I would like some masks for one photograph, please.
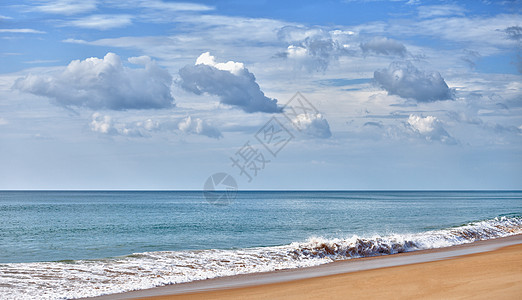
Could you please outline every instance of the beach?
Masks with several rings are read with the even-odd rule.
[[[242,191],[237,193],[237,202],[229,206],[217,206],[207,203],[202,193],[197,191],[41,191],[31,192],[0,192],[0,219],[17,221],[1,223],[4,243],[0,243],[0,293],[2,299],[77,299],[103,296],[107,299],[127,299],[232,289],[291,282],[371,270],[425,263],[489,251],[521,243],[517,234],[522,234],[522,192],[504,191],[396,191],[384,192],[362,191]]]
[[[140,291],[104,296],[96,299],[240,299],[315,299],[368,298],[439,299],[459,298],[464,299],[483,299],[495,297],[503,299],[515,298],[522,294],[522,235],[518,235],[440,249],[425,250],[399,254],[342,261],[315,267],[227,277],[175,285]]]

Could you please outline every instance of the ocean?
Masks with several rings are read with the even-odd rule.
[[[0,191],[0,293],[2,299],[66,299],[101,295],[223,276],[319,265],[337,260],[443,247],[522,233],[522,191],[239,191],[234,201],[226,205],[216,205],[200,191]]]

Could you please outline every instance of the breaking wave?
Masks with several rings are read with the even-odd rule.
[[[138,253],[122,257],[94,260],[83,260],[52,262],[18,263],[0,264],[0,293],[3,299],[65,299],[95,296],[218,277],[242,274],[312,266],[328,263],[336,260],[383,255],[426,249],[445,247],[518,234],[522,233],[522,216],[498,218],[467,224],[462,226],[413,234],[364,237],[353,236],[346,239],[327,239],[319,237],[311,238],[304,242],[296,242],[283,246],[251,248],[235,250],[162,251]]]
[[[468,243],[522,233],[522,218],[518,217],[503,217],[490,220],[473,223],[453,228],[406,235],[374,236],[370,238],[363,238],[355,236],[348,239],[332,239],[314,238],[310,239],[305,243],[294,243],[296,249],[292,252],[295,258],[302,256],[307,257],[326,257],[335,260],[342,259],[394,254],[399,253],[418,250],[446,247]]]

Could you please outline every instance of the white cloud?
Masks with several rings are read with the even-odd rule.
[[[341,56],[351,53],[344,42],[351,37],[354,33],[350,31],[335,30],[330,32],[319,28],[311,28],[291,26],[284,26],[278,32],[279,39],[289,44],[286,51],[277,55],[295,61],[302,67],[310,71],[322,71],[326,70],[331,61],[336,60]]]
[[[303,132],[311,136],[319,138],[327,138],[331,137],[331,133],[330,128],[328,121],[324,118],[322,114],[298,114],[292,121],[293,124]]]
[[[160,121],[149,118],[143,121],[116,121],[110,116],[96,112],[91,115],[90,130],[103,135],[115,136],[136,137],[151,137],[154,132],[158,133],[167,132],[179,131],[184,134],[202,135],[207,137],[219,139],[223,136],[219,129],[213,126],[206,121],[199,118],[194,118],[189,116],[178,121],[175,121],[170,118]]]
[[[143,23],[165,23],[164,27],[172,26],[166,24],[176,24],[176,29],[170,30],[168,35],[147,35],[146,31],[140,36],[131,35],[93,40],[93,37],[85,36],[68,37],[64,42],[92,45],[113,48],[124,48],[126,52],[130,49],[156,58],[162,65],[170,70],[178,70],[188,64],[193,64],[195,56],[210,50],[208,45],[212,45],[212,52],[229,54],[233,53],[235,60],[248,64],[248,68],[252,71],[262,59],[263,68],[260,70],[271,70],[273,65],[280,66],[282,62],[270,58],[281,49],[281,42],[277,38],[277,31],[282,27],[289,24],[278,20],[222,16],[213,14],[179,13],[160,12],[156,13],[147,11],[146,16],[138,15],[132,21]],[[133,26],[134,29],[139,27]]]
[[[429,18],[447,16],[464,16],[465,11],[462,7],[455,5],[435,5],[419,6],[418,9],[419,17],[424,18]]]
[[[255,76],[246,69],[243,64],[231,61],[224,63],[216,63],[215,58],[207,52],[199,56],[195,65],[188,65],[179,70],[181,81],[181,86],[187,90],[197,94],[207,93],[219,96],[221,103],[238,107],[249,113],[256,112],[267,112],[272,113],[281,111],[281,108],[277,106],[277,100],[266,97],[256,82]]]
[[[168,11],[207,11],[214,10],[214,7],[206,5],[194,3],[175,2],[171,2],[153,1],[146,0],[144,1],[140,1],[139,6],[141,7],[154,9],[163,11],[167,10]]]
[[[104,116],[99,113],[94,113],[92,116],[92,120],[90,124],[91,130],[95,132],[106,134],[115,134],[118,132],[117,131],[113,125],[111,117],[106,115]]]
[[[86,44],[90,43],[84,40],[78,39],[69,38],[61,41],[65,43],[80,44]]]
[[[96,9],[97,5],[97,0],[55,0],[53,1],[43,1],[43,4],[34,6],[29,8],[28,10],[33,11],[39,11],[39,12],[55,14],[71,15],[88,12]]]
[[[235,75],[240,76],[243,71],[245,68],[243,63],[229,61],[225,63],[216,63],[215,58],[214,56],[211,56],[209,52],[208,52],[201,54],[197,59],[195,65],[205,65],[212,66],[220,70],[227,71]]]
[[[0,29],[0,33],[29,33],[38,34],[42,34],[46,33],[46,32],[38,30],[25,28],[20,28],[22,29]]]
[[[379,2],[387,2],[391,0],[344,0],[341,2],[351,3],[355,3],[359,2],[360,3]],[[405,2],[405,4],[410,5],[415,5],[419,3],[419,0],[392,0],[390,1],[397,2]]]
[[[133,58],[128,59],[131,63],[144,65],[144,68],[132,68],[124,67],[119,56],[113,53],[109,53],[102,59],[92,57],[82,61],[78,60],[73,61],[61,72],[50,74],[31,74],[17,80],[14,84],[14,88],[37,95],[45,96],[53,99],[57,105],[68,107],[87,107],[93,109],[111,109],[116,110],[135,109],[168,108],[173,106],[174,99],[171,95],[170,90],[172,79],[169,73],[147,57]]]
[[[132,15],[92,15],[86,17],[70,21],[64,24],[72,26],[84,28],[89,28],[93,29],[106,30],[116,28],[124,27],[132,24]]]
[[[386,32],[399,36],[413,36],[420,37],[425,36],[432,37],[438,40],[446,40],[454,42],[463,43],[464,47],[472,49],[479,52],[484,55],[489,55],[505,51],[505,47],[513,47],[514,40],[506,39],[506,34],[502,34],[502,30],[509,27],[519,25],[521,16],[518,14],[499,14],[491,17],[446,17],[432,18],[419,21],[414,19],[410,22],[391,23],[383,28]]]
[[[418,135],[422,137],[428,141],[439,141],[445,144],[454,145],[452,144],[457,144],[457,141],[445,130],[441,121],[437,118],[433,116],[428,116],[424,117],[417,115],[411,114],[408,119],[407,123],[412,131]]]
[[[29,64],[38,64],[55,63],[59,61],[60,60],[33,60],[29,61],[25,61],[22,63]]]
[[[0,118],[0,125],[7,125],[9,123],[6,119],[2,118]]]
[[[372,53],[387,55],[392,55],[405,56],[407,53],[406,47],[401,43],[395,40],[384,37],[376,37],[371,40],[367,42],[359,44],[364,53],[374,52]]]
[[[374,76],[375,81],[391,95],[397,95],[404,98],[413,99],[419,102],[430,102],[440,100],[452,99],[454,91],[450,89],[442,77],[439,72],[424,72],[417,69],[414,65],[409,62],[393,62],[388,68],[375,71]]]
[[[207,137],[219,139],[219,138],[223,137],[220,131],[215,127],[214,127],[205,121],[199,118],[194,118],[194,119],[190,116],[189,116],[178,123],[178,129],[186,134],[195,134],[207,136]]]
[[[149,14],[151,12],[160,12],[164,13],[173,12],[204,12],[216,9],[212,6],[203,4],[186,2],[171,1],[149,0],[127,0],[125,1],[112,1],[105,4],[113,8],[126,9],[132,9],[139,8],[141,15],[145,14]]]
[[[128,123],[121,122],[117,122],[113,121],[112,117],[108,115],[103,115],[98,112],[92,113],[90,127],[93,132],[95,132],[106,135],[110,135],[114,136],[118,135],[130,137],[149,137],[151,132],[159,129],[160,125],[159,122],[149,119],[144,121]]]

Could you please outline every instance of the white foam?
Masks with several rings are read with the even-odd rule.
[[[95,296],[178,283],[224,276],[311,266],[327,263],[335,260],[366,256],[382,255],[422,249],[438,248],[522,233],[522,218],[518,217],[509,218],[503,217],[448,229],[405,235],[376,236],[363,238],[355,236],[345,239],[337,239],[311,238],[304,242],[275,247],[266,247],[232,250],[169,251],[140,253],[124,257],[99,260],[81,260],[70,262],[52,262],[0,264],[0,294],[3,299],[65,299]]]

